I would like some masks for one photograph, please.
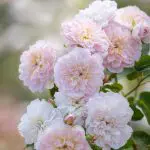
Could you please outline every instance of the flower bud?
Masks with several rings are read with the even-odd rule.
[[[133,30],[132,34],[135,38],[139,39],[143,42],[148,44],[149,42],[150,44],[150,23],[147,23],[146,22],[136,25],[134,29]]]
[[[74,119],[75,121],[75,116],[72,114],[70,114],[66,116],[64,120],[65,123],[69,125],[73,125]]]

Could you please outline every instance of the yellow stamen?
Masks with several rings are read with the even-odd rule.
[[[91,38],[92,37],[90,29],[89,30],[88,28],[84,30],[84,32],[80,37],[82,41],[89,41]]]

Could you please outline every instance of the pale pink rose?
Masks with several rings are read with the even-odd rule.
[[[53,87],[53,83],[54,65],[56,57],[56,53],[54,49],[51,47],[51,43],[50,43],[47,41],[39,41],[35,43],[37,44],[31,46],[28,51],[23,52],[20,59],[21,62],[19,68],[20,77],[19,75],[20,80],[22,80],[25,86],[26,86],[33,92],[41,92],[46,88],[51,88]]]
[[[86,141],[84,129],[82,127],[78,126],[74,126],[74,127],[66,125],[61,121],[58,120],[53,123],[52,124],[46,132],[40,137],[39,138],[37,145],[37,150],[91,150],[91,149],[87,141]]]
[[[149,16],[144,12],[137,7],[135,6],[127,6],[129,7],[125,7],[117,10],[116,12],[116,16],[114,20],[122,25],[123,25],[131,29],[132,30],[137,24],[142,23],[148,20],[150,20]]]
[[[59,89],[59,91],[70,97],[74,97],[74,99],[82,98],[84,97],[88,97],[92,95],[99,90],[100,86],[103,84],[104,72],[103,74],[104,69],[102,64],[102,60],[100,61],[92,55],[88,49],[80,48],[75,48],[75,49],[66,55],[63,55],[65,56],[59,58],[54,68],[54,76],[55,82]]]
[[[92,21],[87,19],[75,19],[71,21],[63,23],[62,26],[63,34],[65,38],[66,39],[69,46],[73,47],[77,46],[90,49],[92,53],[97,52],[101,54],[101,56],[103,56],[107,55],[109,44],[108,38],[107,37],[105,33],[101,28],[99,25]]]
[[[142,22],[144,23],[140,23],[134,27],[133,32],[132,30],[132,35],[136,38],[142,41],[143,42],[148,44],[149,42],[150,44],[150,22]]]
[[[131,120],[133,113],[132,109],[129,106],[129,104],[126,98],[125,98],[121,95],[117,93],[109,92],[105,93],[98,93],[89,99],[89,101],[87,104],[87,108],[88,116],[86,120],[86,133],[94,136],[96,138],[95,139],[94,143],[99,146],[103,148],[103,150],[110,150],[111,148],[116,149],[118,149],[126,144],[127,140],[131,137],[133,131],[131,127],[128,124]]]
[[[140,41],[133,38],[131,33],[129,29],[117,23],[113,22],[112,21],[105,29],[105,31],[111,42],[109,49],[108,54],[104,60],[104,66],[111,72],[118,73],[122,72],[124,68],[132,67],[134,65],[135,61],[139,60],[139,59],[141,55],[141,49],[142,49]]]

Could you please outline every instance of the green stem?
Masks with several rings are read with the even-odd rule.
[[[115,78],[115,82],[118,83],[118,79],[116,74]]]
[[[54,99],[52,95],[50,88],[49,91],[50,100],[49,100],[51,104],[52,104],[54,108],[57,108],[57,106],[54,100],[52,99]]]
[[[150,76],[150,74],[149,74],[146,76],[142,79],[141,79],[137,85],[138,86],[136,86],[130,91],[126,94],[125,95],[126,98],[128,96],[135,91],[140,85],[141,87],[141,84],[144,80]]]
[[[133,139],[133,150],[138,150],[137,147],[136,143],[135,143]]]
[[[134,98],[135,96],[135,100],[138,94],[138,87],[135,91]],[[137,83],[139,83],[141,79],[139,76],[137,79]],[[143,73],[142,76],[143,78]]]
[[[49,88],[48,91],[49,89],[49,95],[51,99],[52,97],[51,90]]]

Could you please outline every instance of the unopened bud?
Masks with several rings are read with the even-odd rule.
[[[69,125],[73,125],[75,118],[75,116],[71,114],[70,114],[66,116],[64,120],[65,123]]]
[[[108,83],[109,79],[109,76],[107,75],[106,74],[103,80],[103,84]]]
[[[86,135],[86,138],[89,143],[93,144],[96,140],[97,139],[96,136],[90,135],[89,135],[90,134]]]

